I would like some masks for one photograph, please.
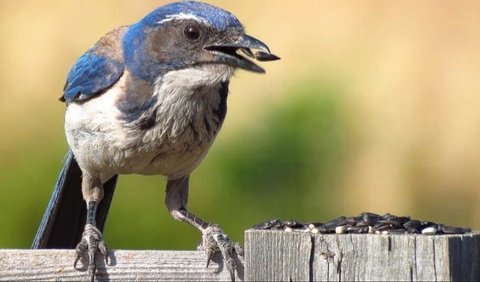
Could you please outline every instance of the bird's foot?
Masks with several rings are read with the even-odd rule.
[[[83,233],[82,238],[76,248],[76,257],[74,263],[74,268],[78,270],[77,265],[78,261],[82,259],[83,266],[88,266],[88,272],[91,277],[92,282],[95,276],[96,268],[95,259],[98,252],[105,257],[106,264],[108,264],[107,248],[103,240],[102,232],[92,224],[87,224]],[[85,259],[87,257],[88,261]]]
[[[202,232],[202,241],[198,248],[199,250],[203,250],[206,254],[207,258],[207,268],[215,252],[220,251],[224,260],[224,262],[230,274],[232,281],[236,280],[235,279],[235,271],[237,268],[237,264],[235,258],[235,254],[243,257],[243,249],[239,243],[230,241],[229,238],[219,226],[214,224],[212,224],[205,228]]]

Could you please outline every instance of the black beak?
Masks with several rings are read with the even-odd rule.
[[[247,35],[243,35],[233,40],[214,44],[206,47],[205,49],[212,52],[213,58],[212,62],[224,64],[234,67],[236,67],[250,71],[264,74],[265,70],[237,52],[240,50],[246,55],[260,61],[271,61],[281,59],[270,52],[268,46],[259,40]],[[258,50],[255,54],[252,50]]]

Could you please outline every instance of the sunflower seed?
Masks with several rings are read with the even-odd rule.
[[[471,231],[471,228],[456,227],[442,224],[438,224],[430,221],[421,221],[412,219],[408,216],[396,216],[389,213],[382,215],[366,212],[364,212],[357,216],[349,217],[341,216],[333,219],[324,224],[320,222],[313,222],[305,224],[295,220],[290,220],[282,221],[278,219],[274,219],[257,224],[252,227],[255,229],[266,230],[270,229],[275,230],[283,230],[287,232],[291,232],[295,230],[306,232],[326,234],[344,234],[342,233],[359,234],[371,233],[380,234],[423,234],[427,235],[444,234],[463,234]]]
[[[370,226],[374,226],[381,217],[380,215],[374,213],[364,212],[360,215],[360,216],[363,223]]]
[[[281,59],[277,56],[273,54],[261,51],[257,51],[254,55],[257,60],[262,61],[271,61],[278,60]]]
[[[338,225],[335,229],[335,233],[337,234],[341,234],[345,233],[346,227],[343,225],[339,226]]]
[[[421,223],[419,220],[410,220],[403,224],[403,226],[409,234],[410,233],[420,233],[419,227],[420,228],[422,224]]]
[[[439,230],[446,234],[464,234],[468,232],[471,232],[471,229],[469,228],[456,227],[445,225],[439,225]]]
[[[358,225],[354,226],[349,226],[346,228],[347,232],[345,233],[353,233],[355,234],[368,233],[371,227],[367,225]]]
[[[283,222],[283,225],[287,227],[289,227],[295,229],[304,228],[305,226],[305,225],[297,221],[293,220],[287,220]]]
[[[423,229],[422,229],[421,233],[425,235],[435,235],[437,232],[437,227],[435,226],[431,226],[427,227]]]
[[[373,230],[376,231],[383,231],[391,228],[391,227],[389,223],[384,221],[382,222],[379,221],[378,223],[373,226]]]
[[[408,232],[404,229],[391,229],[387,231],[390,233],[388,234],[395,234],[393,235],[401,234],[405,234]]]
[[[330,221],[323,225],[327,232],[335,232],[336,227],[346,225],[347,223],[346,217],[344,216],[340,216]]]
[[[272,220],[266,221],[255,225],[251,228],[256,229],[265,230],[275,228],[279,228],[282,226],[282,222],[278,219],[274,219]]]

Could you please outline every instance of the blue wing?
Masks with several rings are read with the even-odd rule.
[[[64,94],[60,99],[67,102],[80,101],[84,101],[91,98],[107,89],[115,83],[122,76],[125,67],[123,63],[113,59],[95,54],[92,48],[79,58],[68,74],[66,84],[64,88]]]

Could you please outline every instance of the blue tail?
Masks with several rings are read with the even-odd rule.
[[[86,220],[86,205],[82,197],[81,184],[82,173],[74,157],[73,153],[69,149],[65,162],[55,186],[46,210],[32,245],[32,249],[49,248],[75,248],[81,238]],[[117,174],[104,184],[104,197],[98,207],[96,220],[97,226],[102,232],[104,226],[116,185],[117,179]]]

